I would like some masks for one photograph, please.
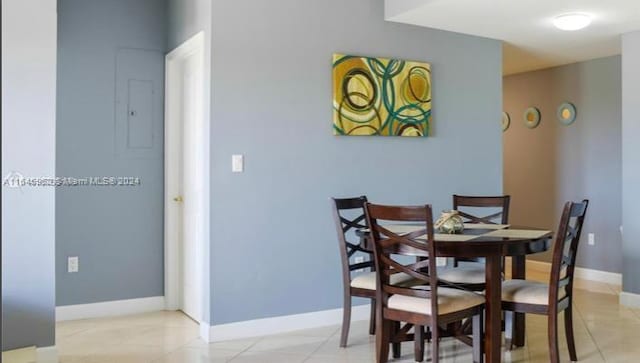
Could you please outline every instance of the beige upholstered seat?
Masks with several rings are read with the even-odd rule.
[[[352,279],[351,283],[351,287],[372,290],[376,289],[376,272],[367,272],[359,275]],[[406,274],[402,273],[398,273],[390,276],[390,282],[395,285],[404,283],[412,280],[412,277]]]
[[[541,305],[548,305],[549,299],[549,288],[548,284],[532,281],[515,279],[517,280],[508,280],[503,283],[502,290],[502,300],[510,302]],[[560,289],[559,299],[563,298],[566,294],[564,289]]]
[[[437,291],[438,297],[438,309],[439,315],[442,315],[474,307],[485,303],[485,297],[481,295],[468,291],[457,289],[439,287]],[[430,299],[400,295],[393,295],[388,300],[388,308],[393,309],[429,315],[431,314],[431,304]],[[416,288],[429,288],[425,286],[417,286]]]
[[[443,281],[460,284],[485,284],[485,265],[480,263],[470,263],[466,265],[453,268],[446,268],[438,271],[438,278]]]

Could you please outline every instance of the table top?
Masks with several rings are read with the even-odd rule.
[[[505,256],[523,255],[543,252],[549,249],[551,244],[552,231],[529,227],[502,225],[466,224],[463,232],[459,234],[444,234],[436,233],[434,237],[436,244],[436,251],[439,256],[476,257],[498,254]],[[393,232],[399,234],[405,234],[424,228],[424,225],[408,224],[390,224],[382,226]],[[356,233],[363,238],[363,243],[368,244],[368,230],[360,230]]]

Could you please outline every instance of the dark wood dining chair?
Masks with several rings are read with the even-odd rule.
[[[453,209],[458,211],[465,223],[500,224],[508,224],[509,216],[509,212],[510,196],[471,196],[453,195]],[[459,258],[454,259],[453,268],[443,269],[439,272],[441,281],[459,286],[476,291],[483,291],[485,288],[485,266],[477,259],[464,259]],[[489,209],[495,212],[484,216],[478,216],[476,211]],[[462,266],[458,263],[462,261],[468,262]]]
[[[342,266],[343,288],[343,319],[341,333],[340,347],[346,347],[350,327],[352,304],[352,297],[371,298],[371,314],[369,331],[371,335],[375,334],[375,304],[376,276],[374,270],[373,252],[363,246],[354,234],[355,230],[368,228],[363,205],[367,202],[366,196],[351,198],[332,198],[333,204],[333,215],[338,238]],[[410,276],[400,274],[394,277],[394,282],[399,283],[411,280]],[[365,259],[359,263],[354,262],[356,255],[361,255]],[[370,270],[357,274],[352,274],[358,270]]]
[[[564,310],[564,321],[568,348],[571,361],[577,361],[572,319],[573,283],[576,256],[583,224],[588,205],[588,199],[578,203],[569,202],[565,204],[553,247],[552,266],[549,284],[525,280],[508,280],[503,283],[502,294],[502,307],[506,312],[505,342],[508,350],[512,345],[514,312],[548,315],[548,331],[550,362],[559,363],[558,334],[558,313]]]
[[[397,344],[407,337],[399,328],[399,322],[404,322],[414,326],[415,361],[423,362],[424,348],[424,326],[431,327],[432,362],[437,363],[439,359],[439,346],[440,328],[444,328],[447,324],[467,318],[473,318],[473,362],[482,362],[482,316],[485,298],[481,295],[470,291],[437,286],[438,279],[436,265],[436,248],[433,231],[432,209],[430,205],[411,207],[384,206],[366,203],[365,208],[373,242],[374,256],[378,288],[376,292],[378,328],[376,336],[376,355],[378,363],[387,363],[389,352],[389,344]],[[416,222],[425,225],[419,230],[404,234],[397,234],[387,229],[381,222]],[[399,273],[405,273],[421,283],[410,287],[395,283],[391,277]],[[426,257],[417,260],[406,256],[419,256]]]

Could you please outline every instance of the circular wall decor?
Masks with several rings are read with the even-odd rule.
[[[507,112],[503,112],[502,114],[502,118],[501,122],[502,126],[502,130],[503,132],[507,130],[509,128],[510,124],[510,117],[508,113]]]
[[[525,126],[531,129],[535,128],[539,125],[541,118],[540,112],[538,108],[534,107],[531,107],[524,111],[524,120]]]
[[[564,102],[558,107],[557,111],[557,115],[558,121],[562,124],[566,126],[571,125],[575,121],[577,113],[575,107],[572,103],[568,102]]]

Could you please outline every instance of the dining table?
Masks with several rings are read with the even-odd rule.
[[[526,255],[540,253],[548,250],[551,245],[552,231],[532,227],[492,224],[465,223],[463,232],[455,234],[434,233],[436,257],[473,258],[483,258],[485,262],[485,278],[486,282],[485,299],[485,319],[484,350],[486,362],[494,363],[501,361],[502,308],[501,300],[503,275],[502,271],[503,257],[511,257],[511,279],[526,279]],[[513,345],[523,347],[525,339],[525,321],[524,314],[517,313],[514,317],[514,328]],[[410,233],[419,229],[423,229],[425,225],[405,224],[384,226],[394,233]],[[363,229],[356,232],[360,239],[361,247],[369,250],[373,248],[369,230]],[[418,257],[430,257],[413,248],[408,254],[412,254]]]

